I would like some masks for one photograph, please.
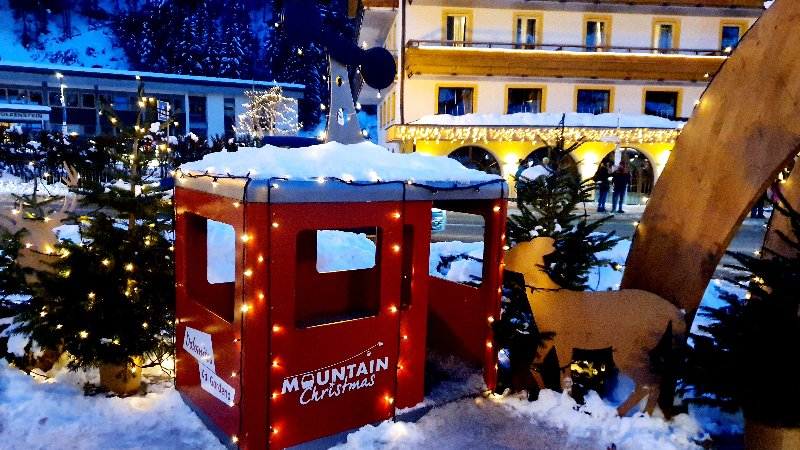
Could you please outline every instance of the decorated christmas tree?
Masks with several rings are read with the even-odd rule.
[[[297,101],[283,96],[283,92],[281,86],[275,86],[266,91],[248,91],[244,93],[250,101],[243,105],[248,109],[238,117],[239,126],[234,127],[237,134],[246,136],[255,141],[259,141],[266,136],[288,135],[297,133],[301,126],[297,122],[296,108],[292,106]]]
[[[555,252],[545,256],[543,269],[557,285],[567,289],[581,291],[591,288],[587,283],[589,269],[608,262],[598,258],[596,254],[611,248],[618,240],[613,234],[597,233],[598,229],[608,218],[590,221],[585,208],[580,206],[590,200],[594,184],[593,180],[582,180],[575,166],[571,164],[570,153],[584,142],[579,140],[567,146],[564,138],[562,118],[561,131],[556,142],[547,144],[548,164],[542,166],[541,175],[531,179],[519,177],[517,184],[519,215],[509,215],[506,235],[512,244],[531,240],[537,237],[550,237],[554,239]]]
[[[155,121],[155,101],[145,96],[144,85],[139,84],[140,109],[133,127],[122,126],[113,110],[104,108],[103,115],[120,130],[120,138],[113,152],[116,184],[108,185],[84,180],[74,189],[88,213],[72,216],[79,235],[58,243],[53,252],[60,256],[45,270],[39,271],[32,297],[21,314],[22,326],[19,331],[26,332],[42,347],[62,349],[71,355],[70,367],[79,368],[104,364],[115,364],[129,367],[133,364],[156,364],[171,353],[171,334],[173,325],[174,285],[171,239],[172,211],[168,191],[159,186],[160,169],[159,155],[170,151],[162,140],[166,125]]]

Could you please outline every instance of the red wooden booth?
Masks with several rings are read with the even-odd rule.
[[[483,367],[487,387],[495,388],[497,355],[493,347],[492,322],[499,312],[507,185],[501,180],[471,185],[448,182],[349,183],[334,179],[309,181],[178,175],[175,192],[177,293],[176,307],[177,387],[185,399],[226,444],[248,448],[284,448],[394,417],[395,410],[422,402],[426,347],[449,351]],[[477,289],[428,276],[432,205],[443,208],[479,214],[485,219],[485,248],[483,281]],[[317,268],[317,230],[343,230],[363,233],[375,242],[375,265],[370,268],[322,273]],[[223,257],[207,245],[208,219],[230,225],[237,236],[229,252],[235,255],[235,274],[229,282],[208,282],[209,258]]]

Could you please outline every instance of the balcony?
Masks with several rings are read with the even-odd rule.
[[[705,49],[661,49],[642,47],[590,47],[578,45],[550,44],[522,44],[502,42],[461,42],[426,40],[411,40],[407,44],[405,70],[407,76],[425,75],[494,76],[636,80],[678,81],[707,82],[718,70],[729,54],[729,50],[724,51]]]

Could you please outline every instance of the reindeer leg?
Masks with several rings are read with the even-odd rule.
[[[651,389],[649,386],[637,385],[633,393],[617,408],[618,416],[623,417],[627,416],[630,411],[645,397],[650,393]]]
[[[657,404],[659,399],[660,389],[658,384],[650,389],[649,397],[646,403],[644,411],[649,415],[653,415],[652,414]]]

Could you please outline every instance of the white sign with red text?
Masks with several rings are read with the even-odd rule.
[[[215,368],[214,355],[211,335],[186,326],[183,342],[183,348],[199,362],[208,366],[215,374]]]

